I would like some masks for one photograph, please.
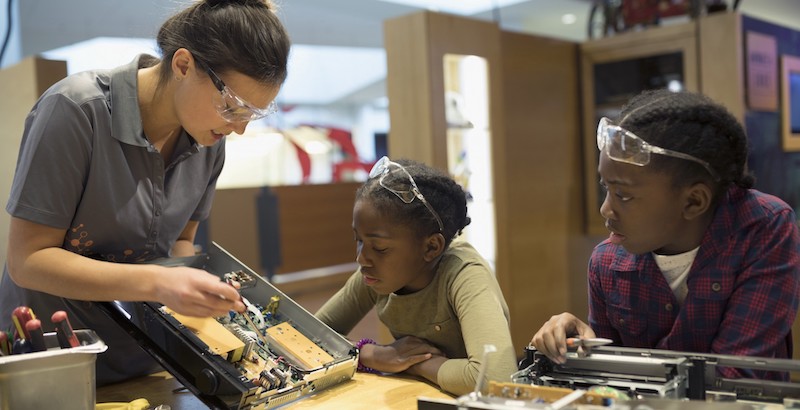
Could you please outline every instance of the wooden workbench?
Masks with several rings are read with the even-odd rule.
[[[391,409],[417,409],[417,397],[423,396],[434,398],[453,398],[437,387],[419,379],[403,376],[384,376],[357,372],[352,380],[321,391],[313,395],[285,405],[280,409],[361,409],[368,410]],[[207,409],[206,405],[199,400],[167,372],[161,372],[151,375],[116,384],[98,388],[96,394],[96,403],[127,402],[140,398],[148,399],[152,409],[161,404],[170,405],[172,410],[186,410]]]

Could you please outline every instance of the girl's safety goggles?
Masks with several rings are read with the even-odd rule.
[[[227,121],[232,123],[243,122],[247,122],[266,117],[277,112],[277,104],[273,101],[265,108],[259,108],[249,103],[233,92],[217,75],[213,70],[207,67],[207,71],[213,83],[220,93],[218,97],[214,99],[214,104],[220,116]]]
[[[599,150],[607,155],[610,159],[621,162],[639,166],[646,166],[650,161],[650,155],[653,153],[678,158],[695,162],[703,166],[716,181],[720,179],[718,173],[712,168],[708,162],[687,154],[651,145],[646,142],[633,133],[610,123],[612,122],[604,116],[599,122],[597,130],[597,146]]]
[[[393,193],[405,203],[408,204],[412,203],[415,198],[419,199],[435,218],[439,228],[439,233],[444,231],[442,220],[420,191],[413,178],[403,166],[397,163],[392,161],[387,157],[383,156],[374,165],[369,174],[369,179],[379,177],[379,185]]]

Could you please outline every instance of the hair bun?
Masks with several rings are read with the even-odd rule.
[[[271,0],[205,0],[205,2],[208,6],[213,7],[231,5],[254,6],[265,6],[271,9],[273,4]]]

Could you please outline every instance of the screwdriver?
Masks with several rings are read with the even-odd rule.
[[[2,353],[2,355],[10,355],[12,351],[12,350],[11,346],[9,342],[9,337],[7,333],[3,331],[0,330],[0,353]]]
[[[593,347],[611,344],[613,340],[605,338],[569,338],[565,341],[568,347]]]
[[[26,306],[17,306],[12,312],[12,320],[16,328],[17,334],[19,338],[25,339],[29,339],[29,335],[25,329],[25,325],[29,320],[36,319],[36,316],[30,308]]]
[[[25,324],[25,330],[29,335],[29,339],[31,346],[32,351],[35,352],[42,351],[46,350],[46,346],[43,331],[41,325],[41,321],[38,319],[32,319]]]
[[[239,294],[240,301],[245,305],[246,309],[241,314],[245,319],[251,329],[250,330],[254,331],[259,339],[264,345],[265,347],[269,345],[268,341],[258,327],[253,323],[252,319],[249,315],[248,309],[247,309],[250,305],[249,301],[243,297],[239,291],[238,286],[237,288],[238,283],[228,278],[225,282],[235,288]]]
[[[77,337],[73,331],[66,313],[65,311],[57,311],[52,315],[51,320],[56,326],[56,333],[59,344],[61,348],[78,347],[80,344]]]

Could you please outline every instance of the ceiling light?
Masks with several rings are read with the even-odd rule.
[[[382,0],[382,1],[400,4],[407,6],[462,15],[472,15],[491,10],[495,7],[500,8],[523,2],[527,0],[431,0]]]
[[[577,20],[576,14],[568,13],[563,15],[562,14],[561,20],[563,24],[568,25],[574,24]]]

